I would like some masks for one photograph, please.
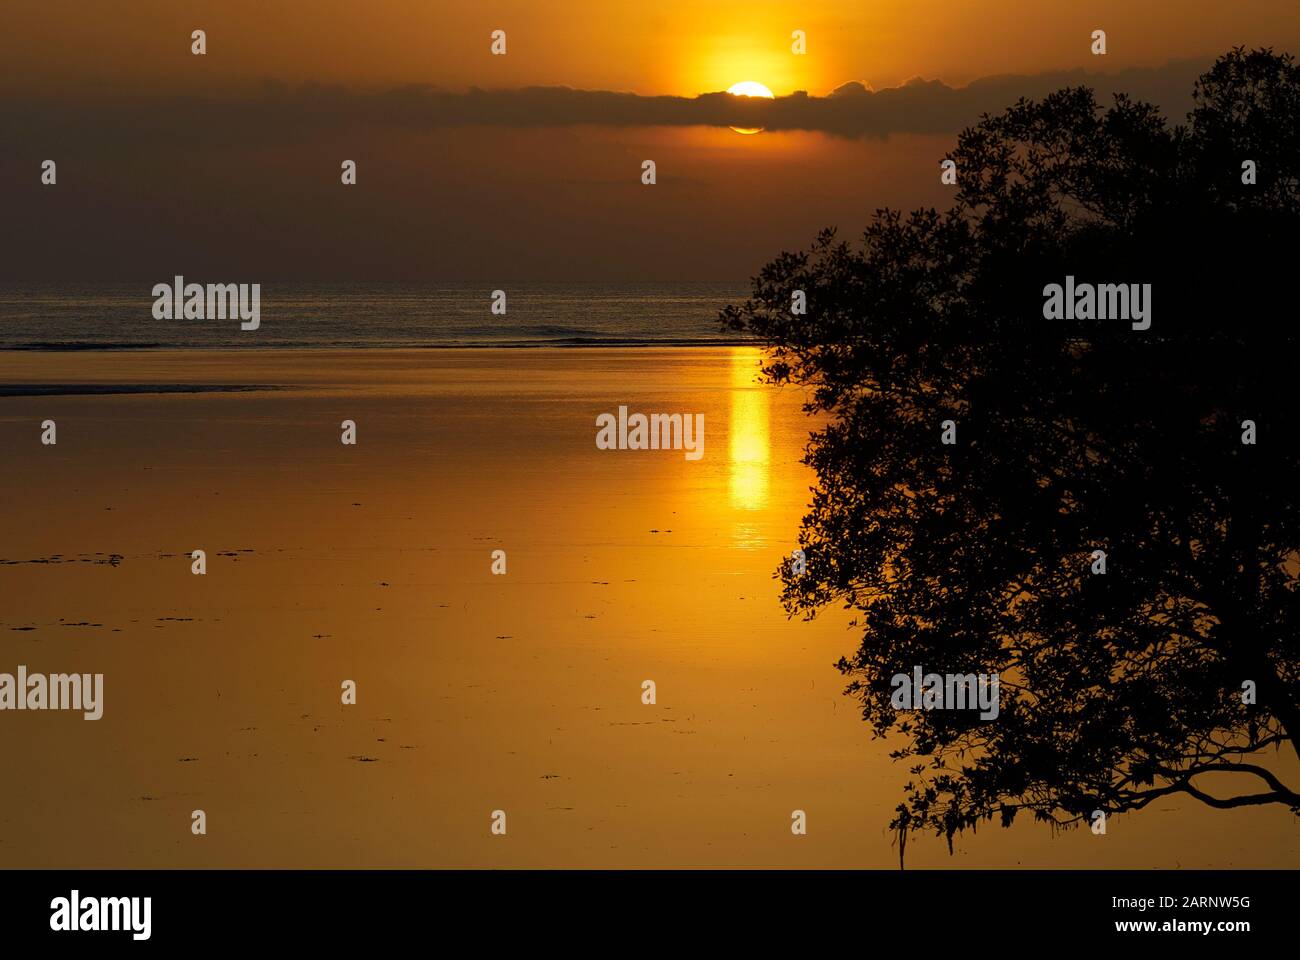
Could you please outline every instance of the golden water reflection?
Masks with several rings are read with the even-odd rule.
[[[729,473],[730,500],[734,508],[745,510],[760,510],[768,504],[770,457],[770,401],[766,388],[756,381],[762,354],[757,348],[742,347],[733,349],[731,360],[731,395]]]

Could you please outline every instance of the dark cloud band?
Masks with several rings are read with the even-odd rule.
[[[268,83],[255,93],[223,97],[170,97],[100,100],[91,95],[79,101],[0,101],[0,126],[7,142],[29,142],[35,135],[46,141],[94,142],[99,149],[116,142],[145,143],[155,139],[180,140],[272,137],[281,142],[287,137],[359,125],[395,126],[416,129],[479,125],[517,128],[592,125],[615,127],[673,126],[762,127],[770,131],[812,131],[852,138],[878,138],[900,133],[927,134],[956,133],[984,112],[999,111],[1020,97],[1038,97],[1065,86],[1092,85],[1104,100],[1115,91],[1158,104],[1174,119],[1186,112],[1193,80],[1208,64],[1198,61],[1178,61],[1156,68],[1131,69],[1117,74],[1097,75],[1080,70],[1028,76],[1014,75],[986,77],[963,87],[916,79],[897,87],[872,90],[859,83],[848,82],[824,97],[800,92],[770,100],[709,93],[694,97],[656,96],[555,87],[454,92],[414,86],[369,94],[324,86],[289,87]]]

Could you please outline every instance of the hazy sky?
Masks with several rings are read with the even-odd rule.
[[[1083,80],[1153,98],[1180,119],[1192,77],[1234,43],[1300,52],[1300,5],[1292,0],[1103,0],[1085,5],[1037,0],[835,0],[801,3],[573,0],[456,3],[425,0],[222,2],[6,0],[0,16],[0,187],[8,212],[0,277],[120,279],[215,271],[248,281],[280,277],[450,279],[723,279],[747,277],[782,248],[800,248],[825,224],[856,233],[875,207],[946,203],[936,169],[958,130],[986,110]],[[733,134],[719,98],[693,99],[741,80],[760,80],[782,98],[802,89],[809,98],[779,101],[760,136]],[[58,185],[40,186],[40,162],[58,161]],[[358,161],[358,185],[340,185],[340,162]],[[1108,55],[1092,56],[1089,34],[1107,30]],[[640,185],[642,160],[656,160],[659,184]],[[190,54],[190,31],[207,31],[207,55]],[[493,29],[507,31],[507,55],[488,52]],[[807,55],[792,55],[789,35],[806,31]],[[824,99],[850,80],[866,86]]]
[[[559,84],[583,88],[688,95],[725,88],[740,79],[757,79],[781,95],[801,88],[818,95],[849,79],[889,87],[917,75],[959,84],[993,73],[1028,73],[1097,66],[1085,40],[1093,29],[1106,29],[1111,42],[1105,68],[1114,70],[1180,58],[1216,55],[1232,44],[1293,43],[1300,35],[1300,7],[1291,0],[1099,0],[1084,4],[1045,0],[806,0],[795,2],[748,0],[451,0],[276,0],[134,0],[101,4],[80,0],[6,0],[1,18],[11,46],[2,61],[6,86],[77,87],[88,81],[155,90],[221,87],[260,77],[380,86],[425,83],[461,88]],[[190,60],[187,37],[193,28],[205,28],[212,44],[206,61]],[[496,28],[508,31],[507,56],[488,57],[488,36]],[[788,37],[795,28],[808,33],[808,56],[791,57]]]

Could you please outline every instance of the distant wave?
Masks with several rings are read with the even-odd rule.
[[[262,301],[262,325],[256,333],[240,331],[238,323],[195,319],[153,319],[150,283],[0,283],[0,350],[65,353],[105,351],[267,349],[438,349],[560,347],[618,348],[720,346],[751,342],[719,328],[719,310],[747,294],[746,284],[735,282],[646,282],[620,283],[520,283],[511,285],[510,317],[489,313],[487,285],[470,283],[359,284],[281,283]]]
[[[514,332],[522,336],[533,336],[545,338],[601,337],[600,331],[593,330],[557,324],[525,324],[516,327]]]
[[[253,392],[278,390],[283,388],[273,385],[249,384],[233,385],[221,384],[7,384],[0,383],[0,397],[59,396],[101,395],[118,394],[157,394],[231,392]]]
[[[752,345],[756,342],[752,339],[736,338],[665,337],[645,338],[595,335],[587,336],[559,337],[545,340],[512,340],[504,341],[440,343],[421,345],[430,348],[530,348],[553,347],[666,347],[721,346],[739,346]]]
[[[139,343],[82,341],[74,342],[22,343],[0,344],[0,351],[41,351],[64,352],[87,351],[172,350],[291,349],[308,350],[331,349],[511,349],[557,347],[677,347],[754,345],[753,339],[730,337],[645,337],[604,335],[596,333],[529,338],[426,341],[414,342],[371,340],[260,341],[252,343],[242,340],[203,343],[185,342],[157,342]]]
[[[85,341],[87,342],[19,342],[0,345],[0,350],[29,351],[60,351],[148,349],[169,346],[162,343],[104,342]]]

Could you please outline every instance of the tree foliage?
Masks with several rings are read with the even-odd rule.
[[[1104,109],[1088,88],[1071,88],[981,119],[957,138],[957,194],[950,210],[877,211],[858,245],[824,230],[807,252],[783,253],[760,271],[749,300],[722,312],[723,327],[756,336],[768,349],[767,379],[807,387],[808,410],[825,418],[806,450],[818,481],[800,534],[807,572],[780,571],[787,611],[810,617],[831,604],[851,609],[862,645],[838,664],[876,735],[895,735],[912,774],[893,824],[903,849],[910,831],[931,831],[947,838],[990,819],[1008,826],[1021,810],[1060,826],[1145,807],[1157,798],[1181,793],[1216,807],[1281,804],[1300,811],[1300,794],[1282,781],[1271,753],[1293,753],[1300,726],[1300,505],[1300,394],[1295,373],[1295,251],[1300,232],[1300,71],[1290,56],[1236,48],[1199,79],[1187,124],[1170,127],[1156,107],[1120,96]],[[919,665],[928,673],[999,673],[1002,711],[991,723],[966,710],[896,711],[890,679]],[[1151,283],[1152,326],[1141,332],[1123,320],[1044,320],[1044,287],[1069,275],[1084,283]],[[939,443],[943,420],[956,422],[957,444]],[[1106,575],[1091,572],[1093,550],[1107,553]],[[791,312],[794,291],[807,295],[806,314]],[[1242,443],[1245,420],[1256,423],[1257,443]],[[1257,703],[1242,702],[1245,681],[1257,685]],[[1242,182],[1246,160],[1255,162],[1257,183]]]

